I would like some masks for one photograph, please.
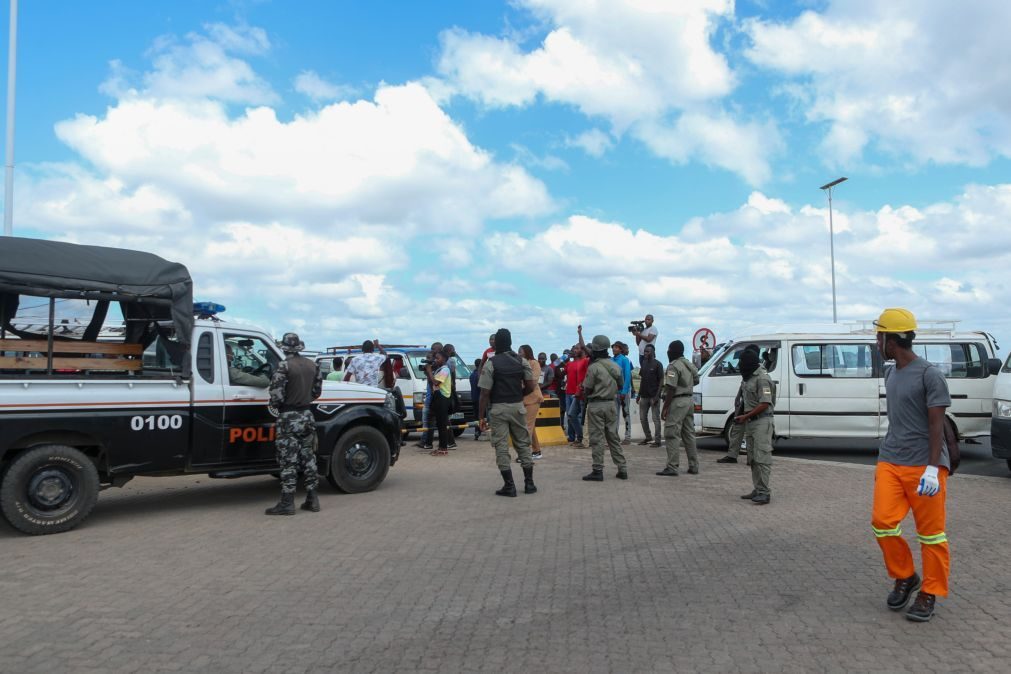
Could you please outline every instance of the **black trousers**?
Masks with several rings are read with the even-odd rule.
[[[449,444],[449,412],[451,403],[450,399],[441,394],[439,391],[434,391],[432,397],[431,403],[432,407],[432,414],[439,432],[439,449],[446,449]]]

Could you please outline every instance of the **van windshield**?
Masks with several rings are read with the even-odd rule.
[[[428,356],[427,352],[420,352],[408,354],[408,358],[411,364],[412,369],[416,374],[418,378],[424,378],[424,366],[422,363]],[[459,356],[455,356],[451,359],[455,362],[455,373],[457,379],[468,379],[472,371]]]

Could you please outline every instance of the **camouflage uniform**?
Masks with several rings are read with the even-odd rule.
[[[276,422],[276,441],[277,460],[281,470],[282,493],[293,494],[296,489],[298,470],[303,472],[306,490],[316,490],[318,483],[318,478],[316,461],[317,440],[315,421],[311,410],[281,411]],[[269,391],[271,403],[279,410],[283,409],[289,381],[289,363],[296,358],[307,360],[297,355],[289,354],[288,358],[280,364],[272,379]],[[317,366],[312,392],[312,399],[318,398],[322,390],[322,374]]]

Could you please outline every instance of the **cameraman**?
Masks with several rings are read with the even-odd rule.
[[[652,314],[647,314],[644,318],[643,322],[646,326],[640,329],[639,327],[630,328],[630,331],[635,338],[638,346],[639,356],[639,365],[641,367],[646,345],[653,345],[655,350],[658,333],[657,328],[653,325],[654,319]]]

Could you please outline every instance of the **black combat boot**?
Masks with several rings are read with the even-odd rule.
[[[603,481],[604,479],[603,475],[602,468],[598,468],[594,467],[589,474],[585,475],[582,479],[585,481]]]
[[[627,471],[625,467],[619,467],[616,474],[616,478],[624,480],[628,479]]]
[[[320,512],[320,506],[316,490],[308,490],[306,494],[306,500],[300,507],[304,510],[312,512]]]
[[[533,478],[533,465],[528,467],[523,467],[524,479],[524,493],[528,494],[537,493],[537,488],[534,483]]]
[[[265,515],[282,515],[291,516],[295,514],[294,503],[294,493],[282,493],[281,498],[277,505],[274,506],[265,510]]]
[[[511,469],[502,470],[501,473],[504,483],[503,487],[495,492],[497,495],[501,496],[516,497],[517,493]]]

